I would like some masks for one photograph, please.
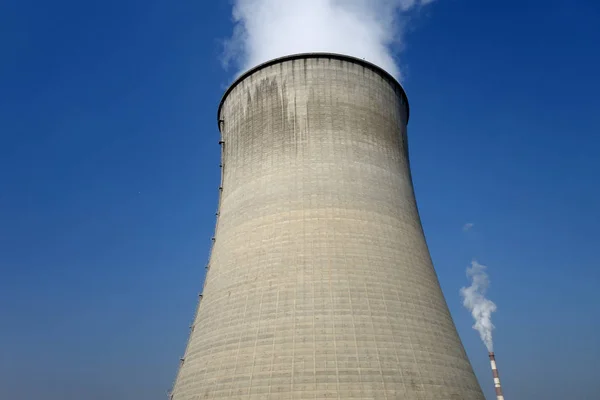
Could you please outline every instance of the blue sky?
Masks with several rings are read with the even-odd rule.
[[[102,2],[11,0],[0,5],[0,341],[0,397],[14,399],[163,399],[173,380],[203,280],[214,223],[219,177],[219,154],[216,107],[234,71],[224,71],[219,61],[222,41],[232,32],[228,2],[128,0]],[[600,135],[600,51],[600,4],[593,0],[504,1],[439,0],[412,23],[401,62],[411,106],[409,137],[414,184],[428,243],[454,320],[488,399],[493,393],[486,351],[472,325],[470,314],[461,307],[458,289],[468,283],[464,271],[474,256],[489,268],[492,284],[489,295],[497,303],[495,345],[507,399],[596,399],[600,391],[595,360],[600,359],[600,306],[598,249],[600,241]],[[466,222],[476,224],[468,233],[461,232]]]

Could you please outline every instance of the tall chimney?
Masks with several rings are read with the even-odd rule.
[[[494,351],[489,353],[490,362],[493,374],[495,390],[497,398],[497,400],[504,400],[504,398],[500,382],[499,375],[496,364]]]

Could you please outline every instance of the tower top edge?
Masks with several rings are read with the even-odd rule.
[[[274,65],[290,61],[305,59],[329,59],[340,60],[345,62],[357,64],[365,68],[372,70],[390,81],[399,91],[405,102],[407,114],[407,119],[406,123],[408,123],[410,113],[410,109],[407,95],[405,90],[399,81],[388,72],[377,65],[366,60],[344,54],[323,52],[312,52],[310,53],[301,53],[284,56],[272,59],[249,69],[244,72],[231,83],[224,93],[219,104],[217,115],[217,123],[220,130],[221,125],[219,122],[222,108],[226,99],[236,86],[253,74],[261,70]]]

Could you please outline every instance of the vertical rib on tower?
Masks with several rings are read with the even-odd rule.
[[[277,59],[257,67],[240,77],[225,94],[219,109],[222,151],[222,182],[216,232],[203,295],[172,394],[173,400],[222,399],[326,399],[483,400],[482,394],[453,323],[438,282],[425,241],[416,204],[409,166],[406,130],[409,111],[406,95],[398,82],[380,68],[358,59],[335,54],[303,54]]]

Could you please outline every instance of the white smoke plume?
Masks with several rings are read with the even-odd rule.
[[[467,232],[472,229],[475,225],[474,223],[466,223],[463,227],[463,231],[466,232]]]
[[[234,0],[233,17],[235,25],[233,36],[226,42],[224,60],[226,65],[232,60],[238,63],[243,72],[256,65],[274,58],[297,53],[314,52],[325,52],[340,53],[364,59],[378,65],[399,79],[401,78],[399,68],[393,56],[393,50],[402,50],[407,21],[414,12],[435,0]]]
[[[461,288],[460,293],[463,299],[463,304],[471,313],[475,321],[473,328],[478,331],[482,340],[486,346],[489,352],[493,352],[493,347],[492,332],[495,327],[492,323],[491,314],[496,311],[496,305],[490,300],[485,297],[486,292],[489,286],[489,278],[486,272],[486,266],[480,264],[476,261],[472,261],[471,266],[466,272],[468,277],[472,280],[471,286]]]

